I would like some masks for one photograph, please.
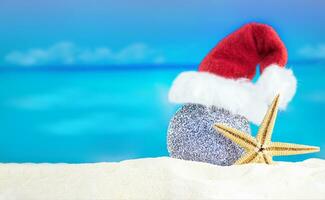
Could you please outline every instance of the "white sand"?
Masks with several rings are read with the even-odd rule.
[[[245,199],[251,198],[258,199],[325,199],[325,160],[313,159],[298,163],[282,163],[272,166],[257,164],[239,166],[223,167],[202,163],[178,160],[164,157],[162,158],[155,158],[123,161],[118,163],[74,164],[0,164],[0,199],[73,199],[199,199],[232,199],[236,198]]]

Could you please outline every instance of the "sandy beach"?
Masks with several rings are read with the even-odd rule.
[[[0,164],[0,199],[118,199],[247,199],[251,198],[256,199],[325,199],[325,161],[320,159],[311,159],[296,163],[281,162],[271,166],[258,164],[224,167],[203,163],[179,160],[165,157],[131,160],[115,163],[71,164]]]

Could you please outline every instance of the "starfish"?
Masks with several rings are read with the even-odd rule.
[[[303,145],[289,143],[275,142],[271,142],[271,138],[277,114],[279,101],[279,95],[277,95],[271,104],[259,128],[256,138],[255,138],[249,134],[235,129],[221,124],[215,124],[214,127],[216,129],[224,136],[236,143],[240,146],[246,150],[242,157],[237,160],[234,164],[260,163],[271,164],[273,163],[272,158],[274,156],[280,156],[300,154],[310,153],[317,152],[321,149],[319,147]]]

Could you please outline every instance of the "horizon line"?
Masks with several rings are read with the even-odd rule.
[[[86,64],[64,65],[54,64],[56,65],[48,65],[26,66],[0,66],[0,72],[7,71],[20,71],[24,72],[43,71],[53,71],[55,72],[66,71],[119,71],[148,70],[192,70],[197,68],[200,64],[181,64],[173,63],[159,64],[151,63],[153,64],[147,63],[142,64],[136,63],[138,64],[100,64],[96,65]],[[289,61],[287,66],[294,67],[291,65],[318,65],[325,64],[325,59],[304,59],[306,60],[301,60]]]

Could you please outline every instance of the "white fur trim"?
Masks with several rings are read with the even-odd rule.
[[[292,70],[280,67],[274,64],[267,67],[254,85],[249,79],[229,79],[205,72],[183,72],[176,78],[169,93],[169,101],[176,103],[195,103],[210,106],[212,105],[224,108],[235,114],[238,114],[246,117],[250,121],[256,124],[260,124],[267,110],[268,106],[276,95],[280,94],[279,108],[284,110],[293,97],[296,91],[296,86],[297,82]]]

